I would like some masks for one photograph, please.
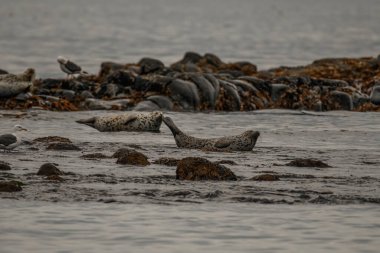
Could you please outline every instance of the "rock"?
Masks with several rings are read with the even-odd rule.
[[[103,159],[110,158],[110,157],[101,153],[95,153],[91,154],[87,154],[80,156],[80,158],[92,160],[95,159]]]
[[[200,100],[197,89],[195,84],[191,82],[182,80],[180,79],[174,79],[167,87],[167,89],[170,95],[171,99],[172,99],[180,104],[184,110],[196,110],[198,109],[200,104]]]
[[[149,92],[155,92],[162,93],[165,91],[165,87],[173,80],[173,78],[168,76],[157,75],[155,74],[156,75],[138,76],[137,76],[133,86],[132,87],[133,89],[137,91]]]
[[[279,180],[279,176],[278,175],[270,174],[260,174],[262,175],[258,175],[252,178],[251,179],[251,180],[258,181],[277,181]]]
[[[169,111],[173,110],[174,105],[173,104],[173,103],[168,97],[160,95],[152,95],[154,96],[150,96],[146,99],[156,104],[160,109],[161,110],[165,110]]]
[[[204,58],[207,64],[211,65],[217,68],[218,68],[224,64],[222,60],[217,56],[213,54],[209,53],[206,53],[204,56]]]
[[[374,86],[371,93],[370,98],[371,103],[375,104],[376,105],[380,105],[380,85],[376,86]]]
[[[189,77],[192,82],[196,85],[198,89],[198,93],[200,96],[200,100],[202,104],[202,108],[205,109],[211,108],[212,110],[215,106],[215,105],[217,97],[219,91],[215,91],[215,90],[212,84],[204,77],[200,74],[194,73],[190,74],[189,73]]]
[[[125,165],[126,164],[130,165],[145,166],[150,165],[150,163],[145,155],[139,152],[134,150],[122,148],[124,149],[122,149],[117,150],[113,156],[113,157],[117,157],[117,163]]]
[[[0,171],[7,171],[11,170],[11,168],[9,164],[5,162],[0,161]]]
[[[84,99],[93,98],[95,98],[93,94],[89,91],[85,90],[86,91],[81,92],[80,97]]]
[[[332,91],[330,94],[331,98],[331,102],[337,107],[335,109],[345,110],[349,110],[349,111],[353,110],[353,104],[352,97],[348,94],[344,92],[338,91]]]
[[[32,98],[33,95],[29,92],[25,92],[27,93],[21,93],[16,96],[15,99],[19,101],[27,101],[27,100]]]
[[[160,60],[149,58],[143,58],[139,61],[138,65],[140,65],[141,69],[141,74],[146,74],[160,70],[164,69],[165,66],[164,65]]]
[[[125,68],[125,65],[123,64],[112,62],[104,62],[102,63],[101,64],[99,74],[98,74],[100,78],[103,78],[111,74],[115,71],[120,70]]]
[[[222,165],[216,164],[211,162],[206,159],[197,157],[188,157],[179,161],[177,166],[176,175],[176,179],[183,180],[237,180],[237,178],[231,170]]]
[[[223,80],[219,80],[219,82],[224,91],[224,97],[225,101],[223,101],[223,110],[232,111],[239,111],[240,109],[241,104],[241,100],[239,95],[237,87],[232,83]]]
[[[357,108],[365,104],[370,102],[370,98],[369,96],[365,94],[361,94],[360,92],[354,92],[352,96],[353,104],[354,108]]]
[[[33,140],[33,142],[38,142],[49,143],[53,142],[68,143],[72,143],[70,139],[64,137],[56,136],[50,136],[46,137],[40,137]]]
[[[50,175],[46,177],[47,180],[52,181],[60,181],[60,182],[64,181],[64,179],[58,175]]]
[[[288,85],[279,83],[273,83],[275,84],[270,84],[271,92],[271,97],[274,102],[278,100],[286,91],[288,89]]]
[[[183,59],[179,62],[183,64],[187,63],[191,63],[196,64],[201,60],[202,60],[203,57],[199,54],[195,52],[186,52],[183,58]]]
[[[152,163],[157,164],[159,164],[169,166],[177,166],[177,165],[180,160],[181,159],[172,158],[162,157],[164,158],[160,158]]]
[[[56,167],[56,166],[51,163],[46,163],[42,165],[37,173],[37,175],[44,176],[61,175],[65,174]]]
[[[120,90],[118,85],[113,83],[103,83],[96,92],[96,97],[99,98],[107,98],[111,99],[116,97]]]
[[[7,74],[9,73],[5,70],[1,69],[0,69],[0,75]]]
[[[66,151],[73,150],[77,151],[81,150],[80,148],[75,145],[71,143],[63,143],[60,142],[56,143],[50,143],[52,144],[48,145],[47,150],[63,150],[61,151],[68,150]]]
[[[135,106],[133,110],[136,111],[155,111],[160,110],[160,107],[158,105],[151,101],[141,101]]]
[[[135,78],[134,74],[129,71],[125,70],[117,70],[109,75],[106,79],[106,83],[111,83],[119,85],[123,87],[129,87],[133,86],[136,76]]]
[[[300,159],[296,159],[284,165],[287,165],[285,166],[303,167],[312,167],[325,168],[332,167],[327,164],[321,161],[313,159],[302,159],[298,158]]]
[[[22,191],[22,187],[20,186],[24,185],[20,182],[16,181],[11,180],[13,181],[4,182],[0,182],[0,192],[15,192]]]

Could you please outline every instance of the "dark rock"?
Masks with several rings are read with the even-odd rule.
[[[170,97],[175,101],[179,103],[185,110],[197,110],[200,104],[200,100],[197,89],[195,84],[191,82],[180,80],[182,79],[174,79],[167,87],[169,94],[170,92]]]
[[[119,70],[115,71],[108,76],[107,75],[106,83],[111,83],[119,85],[123,87],[128,87],[133,86],[135,80],[135,76],[129,71],[125,70]]]
[[[279,83],[275,83],[277,84],[270,84],[271,90],[271,95],[272,101],[276,101],[285,93],[288,88],[288,85]]]
[[[347,93],[339,91],[333,91],[330,93],[331,99],[333,101],[329,101],[336,105],[336,108],[334,109],[349,110],[349,111],[353,110],[353,104],[352,97]]]
[[[173,110],[174,105],[173,104],[173,103],[168,97],[160,95],[152,95],[154,96],[150,96],[146,99],[156,104],[160,109],[161,110],[165,110],[169,111]]]
[[[159,60],[150,58],[142,58],[139,62],[138,64],[141,68],[141,74],[146,74],[160,70],[161,70],[165,67],[163,63]]]
[[[58,136],[50,136],[46,137],[42,137],[34,139],[33,142],[38,142],[49,143],[54,142],[67,143],[71,143],[71,140],[67,138]]]
[[[13,181],[1,182],[0,183],[0,192],[17,192],[22,190],[22,187],[20,186],[24,185],[20,182],[16,181],[11,180]]]
[[[113,83],[103,83],[96,92],[96,97],[99,98],[108,98],[112,99],[113,98],[117,95],[120,90],[118,85]]]
[[[80,97],[85,99],[90,98],[95,98],[95,96],[89,91],[83,91],[80,95]]]
[[[52,89],[57,89],[61,88],[62,84],[64,81],[64,79],[54,79],[46,78],[48,79],[43,79],[41,84],[40,88],[51,90]]]
[[[183,64],[188,63],[192,63],[196,64],[201,60],[202,60],[203,57],[199,54],[195,52],[186,52],[183,58],[183,59],[179,62]]]
[[[123,149],[120,149],[114,153],[113,158],[118,158],[117,161],[118,164],[124,164],[141,166],[145,166],[150,165],[150,163],[145,155],[137,151],[125,148],[121,148]]]
[[[56,167],[56,166],[51,163],[46,163],[42,165],[37,173],[37,175],[46,176],[58,175],[62,175],[65,174]]]
[[[7,171],[11,170],[11,168],[9,164],[5,162],[0,161],[0,171]]]
[[[370,98],[371,103],[375,104],[376,105],[380,105],[380,85],[376,85],[378,86],[374,86],[371,93]]]
[[[100,78],[103,78],[109,75],[115,71],[124,69],[125,67],[125,65],[123,64],[112,62],[102,62],[101,65],[99,75]]]
[[[47,180],[52,181],[57,181],[61,182],[65,180],[64,179],[58,175],[52,174],[54,175],[50,175],[46,177]]]
[[[252,178],[251,179],[251,180],[258,181],[277,181],[279,180],[279,176],[278,175],[270,174],[260,174],[262,175],[258,175]]]
[[[159,164],[169,166],[177,166],[177,165],[180,160],[181,159],[172,158],[162,157],[164,158],[160,158],[152,163],[157,164]]]
[[[212,110],[215,106],[216,101],[217,97],[219,91],[215,91],[215,90],[212,84],[204,77],[200,74],[199,74],[194,73],[189,75],[190,80],[196,85],[198,89],[198,93],[200,94],[200,98],[201,102],[203,105],[204,109],[211,108]]]
[[[7,74],[9,73],[5,70],[1,69],[0,69],[0,75]]]
[[[312,79],[311,81],[311,85],[316,86],[325,86],[331,88],[345,87],[349,85],[346,81],[342,80],[334,79]]]
[[[173,78],[167,76],[157,75],[150,75],[146,76],[137,76],[134,84],[132,88],[137,91],[141,91],[148,92],[148,91],[161,93],[164,92],[165,88],[173,79]]]
[[[241,104],[241,100],[239,95],[237,87],[232,83],[223,80],[219,80],[219,82],[224,91],[225,100],[223,104],[223,110],[230,111],[239,111],[240,109]]]
[[[227,75],[232,78],[238,78],[245,75],[244,73],[238,70],[234,70],[224,69],[226,70],[221,70],[217,73],[224,75]]]
[[[46,148],[49,150],[74,150],[78,151],[81,150],[80,148],[75,145],[71,143],[63,143],[59,142],[57,143],[52,143]]]
[[[300,159],[296,159],[284,165],[298,167],[312,167],[325,168],[332,167],[327,164],[321,161],[313,159],[302,159],[298,158]]]
[[[210,53],[206,53],[204,56],[204,58],[206,61],[206,63],[211,65],[217,68],[218,68],[225,63],[222,62],[222,61],[219,57],[215,55]]]
[[[110,158],[110,157],[101,153],[94,153],[92,154],[88,154],[80,156],[80,158],[87,159],[101,159]]]
[[[246,81],[250,83],[257,89],[264,92],[269,93],[271,92],[271,88],[267,81],[265,81],[259,78],[248,76],[242,76],[238,79]]]
[[[216,164],[211,162],[206,159],[197,157],[189,157],[183,159],[178,162],[176,173],[176,179],[185,180],[237,180],[237,178],[231,170],[222,165]]]
[[[75,95],[75,91],[71,90],[68,90],[64,89],[60,91],[59,96],[69,101],[74,101],[75,97],[76,93]]]

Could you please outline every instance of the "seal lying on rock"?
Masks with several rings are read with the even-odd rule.
[[[23,73],[18,75],[12,74],[6,74],[0,75],[0,98],[6,97],[10,97],[18,95],[18,94],[27,90],[31,87],[35,78],[35,70],[31,68],[29,68]]]
[[[197,149],[201,149],[213,151],[251,151],[255,145],[258,138],[260,134],[258,131],[249,130],[239,135],[232,136],[228,136],[219,138],[203,139],[194,137],[187,135],[180,130],[168,116],[163,118],[164,123],[168,126],[172,133],[175,139],[177,146],[181,148]]]
[[[138,112],[129,112],[121,114],[105,115],[77,121],[76,122],[81,124],[85,124],[94,128],[102,132],[111,131],[147,131],[158,132],[162,122],[162,112],[153,112],[146,113]]]

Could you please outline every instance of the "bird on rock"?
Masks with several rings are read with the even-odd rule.
[[[5,151],[10,151],[12,150],[21,144],[22,141],[18,133],[18,132],[23,131],[27,131],[27,129],[20,125],[15,125],[13,129],[14,131],[14,133],[0,135],[0,149],[2,149]]]
[[[67,74],[67,78],[73,77],[74,74],[88,74],[88,73],[82,70],[82,68],[78,65],[62,56],[58,56],[57,60],[60,66],[61,70]]]

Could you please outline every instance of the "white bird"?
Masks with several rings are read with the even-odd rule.
[[[67,59],[62,56],[58,56],[57,60],[60,65],[61,70],[66,73],[68,78],[71,76],[73,76],[75,74],[88,74],[88,73],[84,71],[83,72],[81,67],[73,62]]]
[[[22,141],[20,137],[17,133],[14,133],[10,134],[6,134],[0,135],[0,149],[2,149],[5,151],[9,151],[15,148],[20,145]],[[15,132],[23,131],[27,131],[28,130],[20,125],[15,125],[13,129],[14,129]]]

